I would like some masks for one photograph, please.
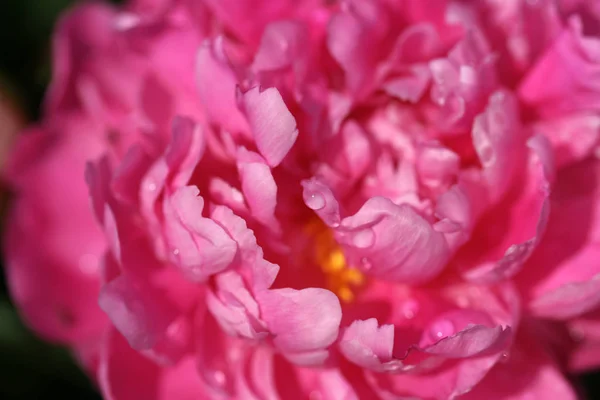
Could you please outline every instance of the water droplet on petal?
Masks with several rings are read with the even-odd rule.
[[[507,363],[509,360],[509,356],[508,352],[503,352],[500,357],[499,362],[503,363]]]
[[[454,324],[450,320],[442,319],[433,324],[430,329],[430,333],[432,338],[436,341],[454,334],[455,330]]]
[[[175,256],[179,255],[180,251],[178,248],[174,248],[176,249],[172,249],[174,250],[172,251]]]
[[[408,300],[404,305],[402,308],[402,313],[403,315],[406,319],[410,319],[414,318],[417,313],[419,309],[419,306],[417,302],[413,300]]]
[[[157,187],[157,185],[153,182],[149,182],[151,183],[148,183],[147,187],[149,191],[154,192],[152,191],[156,191]]]
[[[214,381],[217,385],[222,386],[224,386],[226,382],[226,377],[224,372],[219,370],[215,370],[213,374]]]
[[[372,229],[368,228],[362,230],[355,233],[353,239],[353,243],[356,247],[361,248],[369,248],[374,244],[375,240],[375,234]]]
[[[321,194],[317,193],[312,193],[304,198],[306,205],[313,210],[319,210],[326,206],[324,205],[326,204],[325,199]]]
[[[362,257],[361,260],[362,269],[366,271],[368,271],[372,268],[372,264],[368,257]]]

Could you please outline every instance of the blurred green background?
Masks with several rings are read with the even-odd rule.
[[[75,364],[66,350],[40,342],[21,322],[8,296],[4,275],[0,273],[0,400],[26,400],[68,397],[83,400],[100,398],[88,380]],[[0,87],[8,93],[21,109],[28,120],[36,120],[39,116],[39,110],[45,88],[50,77],[50,38],[55,21],[63,10],[73,4],[77,0],[1,0],[0,7]],[[589,399],[600,399],[600,374],[590,373],[575,381],[582,383],[582,389]],[[543,400],[561,400],[559,399],[539,399]]]

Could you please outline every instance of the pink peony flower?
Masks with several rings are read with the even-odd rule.
[[[5,238],[7,274],[13,298],[31,327],[45,338],[70,346],[108,400],[224,399],[254,400],[451,399],[576,399],[576,393],[563,374],[600,366],[600,266],[596,265],[600,233],[600,163],[598,153],[600,126],[600,12],[594,1],[552,0],[395,0],[301,1],[132,0],[120,9],[94,2],[74,9],[59,23],[54,43],[54,78],[48,93],[43,120],[20,137],[4,174],[15,193]]]

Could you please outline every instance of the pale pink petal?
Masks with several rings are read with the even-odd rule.
[[[215,273],[222,271],[232,263],[237,251],[237,245],[223,229],[211,219],[203,217],[202,212],[204,207],[202,197],[198,197],[198,191],[196,187],[188,186],[180,189],[174,193],[172,197],[166,200],[164,204],[165,224],[165,234],[174,259],[189,279],[200,281]]]
[[[423,66],[419,67],[413,67],[405,76],[395,77],[388,80],[382,85],[386,93],[401,100],[416,103],[422,98],[429,86],[430,80],[430,72],[426,67]]]
[[[473,145],[483,168],[483,174],[488,183],[492,199],[497,200],[505,194],[513,180],[517,167],[525,155],[522,144],[524,139],[523,130],[520,124],[516,99],[509,92],[497,91],[490,97],[486,110],[475,119],[472,130]]]
[[[266,261],[263,257],[263,253],[262,248],[258,246],[254,232],[248,228],[244,219],[236,215],[229,209],[225,207],[215,207],[211,214],[211,218],[223,227],[225,230],[237,244],[239,251],[233,265],[238,267],[238,270],[255,291],[260,291],[269,288],[273,283],[279,271],[279,266]]]
[[[394,325],[385,325],[379,326],[378,321],[374,318],[367,320],[356,320],[346,329],[340,341],[340,350],[347,359],[362,367],[381,372],[398,370],[402,367],[402,363],[398,360],[393,360],[394,334]]]
[[[434,231],[431,225],[415,212],[413,208],[407,205],[396,205],[386,198],[375,197],[368,200],[358,212],[353,216],[343,219],[340,226],[336,231],[336,236],[356,265],[370,275],[390,280],[415,283],[429,280],[439,274],[446,263],[449,256],[448,246],[442,233]]]
[[[241,101],[242,109],[248,120],[257,148],[270,166],[274,167],[281,163],[294,144],[298,135],[298,131],[294,117],[287,108],[278,90],[274,88],[269,88],[262,90],[258,86],[241,95]]]
[[[301,183],[303,187],[303,198],[306,205],[311,209],[315,211],[325,224],[331,227],[338,227],[340,223],[340,212],[338,202],[328,186],[316,178],[311,178],[313,179],[302,181]]]
[[[242,188],[242,192],[250,209],[251,214],[254,218],[274,231],[278,231],[278,223],[275,216],[275,212],[277,203],[277,186],[272,174],[271,169],[260,155],[240,147],[237,153],[237,166]]]
[[[532,128],[535,134],[542,134],[548,138],[552,145],[555,155],[557,168],[560,168],[585,159],[593,153],[600,143],[600,118],[593,114],[584,113],[555,118],[545,119],[536,123]]]
[[[329,22],[327,37],[327,44],[328,50],[344,71],[346,85],[353,96],[360,98],[370,91],[374,82],[376,64],[382,58],[381,46],[388,28],[389,21],[384,8],[380,2],[370,2],[362,0],[348,1],[348,6],[333,16]]]
[[[420,183],[435,194],[440,193],[447,189],[457,178],[460,166],[460,159],[457,154],[437,143],[426,143],[419,147],[416,165]]]
[[[233,272],[225,272],[215,277],[215,290],[207,294],[207,306],[219,324],[227,333],[253,339],[258,339],[265,336],[265,328],[259,316],[260,312],[258,304],[253,295],[249,292],[244,283],[241,276]]]
[[[532,300],[529,305],[530,312],[539,317],[554,319],[567,319],[575,317],[597,308],[600,304],[600,274],[591,280],[582,282],[575,282],[567,283],[553,290],[547,292]]]
[[[300,356],[306,353],[312,356],[307,360],[311,363],[322,362],[327,353],[321,353],[337,339],[342,314],[339,301],[333,293],[324,289],[308,288],[303,290],[283,289],[277,289],[265,291],[257,294],[257,298],[261,311],[261,316],[274,338],[273,341],[276,347],[288,357]]]

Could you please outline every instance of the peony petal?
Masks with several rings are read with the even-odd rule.
[[[311,354],[315,352],[324,350],[337,339],[342,314],[338,298],[329,290],[314,288],[308,288],[303,290],[285,289],[277,289],[265,291],[257,294],[257,298],[261,311],[261,316],[274,337],[273,342],[286,356],[293,358],[306,353]],[[309,358],[309,362],[322,361],[322,355],[315,358]],[[299,359],[298,361],[307,361]]]
[[[277,187],[270,168],[261,156],[253,152],[240,148],[237,154],[237,167],[241,182],[243,193],[252,215],[257,220],[274,231],[278,231],[279,224],[275,216],[275,211],[277,203]]]
[[[558,319],[570,318],[594,308],[597,302],[596,278],[598,274],[596,264],[599,249],[597,243],[600,231],[597,205],[599,193],[598,186],[598,169],[600,165],[596,159],[589,159],[559,171],[551,198],[551,208],[546,232],[526,267],[516,279],[531,306],[531,312],[547,318]]]
[[[361,367],[380,372],[393,371],[400,369],[402,365],[401,361],[393,359],[394,335],[394,325],[382,325],[380,328],[378,322],[374,317],[368,320],[356,320],[345,330],[339,345],[341,353],[349,360]]]
[[[248,120],[255,141],[258,149],[267,162],[269,166],[274,167],[280,164],[295,143],[298,133],[295,119],[286,106],[280,94],[276,88],[269,88],[261,90],[258,86],[241,95],[241,102],[242,108]]]
[[[203,198],[198,196],[198,191],[196,187],[188,186],[178,190],[164,203],[165,225],[165,234],[175,259],[188,278],[197,281],[202,281],[212,274],[222,271],[232,263],[237,251],[237,245],[225,231],[216,223],[210,219],[202,217],[203,206]]]
[[[311,178],[313,179],[302,181],[301,183],[303,187],[303,198],[306,205],[311,209],[315,211],[325,224],[331,227],[337,227],[340,223],[340,212],[338,202],[328,186],[316,178]]]
[[[100,307],[109,317],[114,325],[134,349],[141,350],[150,349],[158,342],[174,318],[173,312],[154,290],[142,281],[125,275],[122,275],[103,287],[99,297],[98,303]]]
[[[460,358],[473,357],[496,353],[506,348],[511,336],[511,329],[498,326],[493,328],[489,328],[482,325],[473,325],[452,336],[443,339],[434,344],[423,349],[426,354],[443,356],[449,358]]]
[[[265,336],[265,330],[264,325],[259,318],[259,307],[253,295],[249,292],[244,283],[241,276],[233,272],[226,272],[216,276],[215,281],[215,290],[207,294],[207,306],[219,324],[228,334],[253,339],[259,339]]]
[[[505,194],[513,180],[516,169],[523,157],[521,143],[523,139],[523,133],[519,121],[517,103],[515,98],[507,92],[498,91],[491,96],[485,112],[477,116],[474,122],[472,132],[473,143],[483,169],[483,174],[488,183],[493,200],[498,200]]]
[[[248,124],[242,113],[237,109],[235,96],[237,80],[229,65],[223,47],[223,38],[219,37],[212,41],[205,41],[198,52],[196,69],[198,92],[203,105],[210,119],[232,133],[249,131]]]
[[[521,193],[513,202],[511,213],[508,219],[513,227],[519,226],[519,229],[509,230],[513,234],[505,234],[501,243],[496,250],[505,252],[497,261],[486,261],[464,273],[467,279],[478,282],[493,282],[513,276],[529,258],[540,241],[545,230],[549,215],[550,207],[549,199],[550,187],[554,173],[554,164],[549,142],[542,136],[535,136],[527,142],[530,149],[529,162],[525,185]],[[495,251],[490,251],[492,258],[496,258]],[[507,217],[501,216],[505,221]]]
[[[556,319],[567,319],[575,317],[597,308],[600,304],[600,275],[590,281],[567,283],[532,300],[529,305],[530,312],[538,317]]]
[[[600,56],[598,39],[594,37],[585,37],[582,32],[582,25],[579,17],[572,17],[568,25],[541,57],[522,82],[519,89],[519,94],[522,100],[534,108],[542,117],[552,117],[564,115],[571,112],[584,111],[592,111],[597,112],[600,106],[600,98],[598,94],[600,90]]]
[[[357,265],[370,275],[386,279],[413,283],[425,281],[437,276],[445,265],[449,256],[448,246],[442,234],[433,230],[432,226],[415,212],[412,207],[405,205],[398,206],[386,198],[375,197],[368,200],[354,216],[344,218],[341,225],[336,231],[336,236],[347,252]]]

